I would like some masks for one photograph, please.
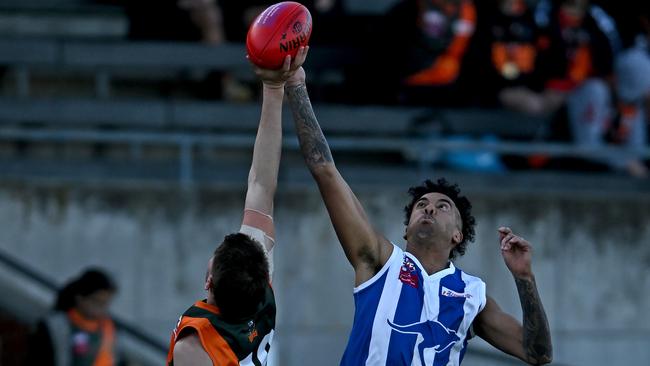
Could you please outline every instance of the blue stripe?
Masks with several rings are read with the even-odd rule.
[[[440,286],[438,291],[440,304],[439,311],[438,321],[451,330],[458,331],[461,323],[465,315],[464,309],[465,297],[456,297],[442,296],[442,288],[443,286],[450,290],[460,293],[464,293],[465,289],[465,284],[462,280],[460,269],[456,269],[454,273],[444,277],[440,282]],[[436,354],[433,366],[445,366],[449,361],[452,346]],[[448,343],[445,341],[443,347]],[[464,340],[457,340],[462,342]]]
[[[418,278],[418,286],[415,288],[405,283],[403,283],[394,318],[392,322],[399,325],[406,325],[420,322],[420,319],[424,302],[424,280],[420,268],[414,264]],[[411,365],[413,358],[413,353],[418,334],[403,334],[392,329],[389,344],[386,365]]]
[[[353,325],[347,346],[340,364],[342,366],[353,366],[364,365],[368,357],[374,319],[387,277],[389,271],[387,270],[376,282],[354,294],[355,306],[355,312]]]

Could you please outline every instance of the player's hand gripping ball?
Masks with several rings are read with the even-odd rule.
[[[312,20],[311,15],[307,8],[297,2],[282,2],[270,6],[259,15],[251,25],[248,31],[246,44],[249,60],[259,67],[265,69],[280,69],[287,54],[294,59],[300,47],[307,46],[312,30]]]

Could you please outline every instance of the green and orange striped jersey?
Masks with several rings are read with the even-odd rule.
[[[172,335],[167,361],[167,366],[173,366],[173,353],[176,342],[191,330],[196,332],[205,351],[212,361],[214,366],[257,366],[266,365],[269,351],[274,333],[276,308],[273,292],[269,284],[264,300],[253,317],[237,321],[227,320],[222,317],[218,307],[199,300],[182,315]]]

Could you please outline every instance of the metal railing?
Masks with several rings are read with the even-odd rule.
[[[16,141],[65,143],[69,142],[90,143],[131,144],[134,151],[147,144],[176,147],[178,151],[178,178],[182,185],[190,185],[194,177],[194,152],[197,147],[210,147],[250,149],[259,115],[259,104],[238,105],[219,102],[126,99],[112,98],[111,77],[116,74],[147,75],[154,72],[156,79],[174,77],[173,70],[232,70],[250,67],[244,57],[245,47],[241,44],[224,44],[215,47],[190,43],[146,42],[97,42],[44,39],[0,39],[0,65],[6,65],[15,75],[16,98],[0,97],[0,141]],[[315,104],[316,112],[334,151],[399,153],[419,166],[430,164],[444,152],[477,151],[524,156],[539,154],[554,157],[565,156],[602,159],[618,154],[633,154],[623,148],[616,146],[583,147],[568,143],[551,143],[536,141],[510,141],[508,136],[536,138],[548,121],[501,111],[469,110],[430,110],[423,108],[409,108],[370,106],[356,107]],[[91,75],[95,81],[95,96],[79,98],[40,98],[32,96],[31,74],[34,69],[55,71],[64,70]],[[356,62],[344,49],[314,49],[309,61],[316,70],[331,70],[340,72],[345,65]],[[505,136],[505,140],[495,142],[447,139],[446,135],[465,134],[478,135],[489,133]],[[286,137],[284,142],[287,149],[298,151],[296,138]],[[650,158],[650,148],[632,152],[640,158]],[[288,113],[284,113],[286,126],[291,129]],[[32,128],[34,123],[44,128]]]
[[[34,269],[14,258],[8,253],[0,249],[0,264],[28,279],[30,282],[48,290],[53,294],[57,292],[60,286],[54,281],[42,273]],[[112,315],[112,318],[118,330],[127,334],[143,344],[164,355],[167,353],[167,345],[162,343],[153,337],[143,332],[129,322],[118,316]]]

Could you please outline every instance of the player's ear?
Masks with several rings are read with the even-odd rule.
[[[461,231],[457,229],[456,229],[452,235],[452,242],[454,245],[454,246],[459,244],[461,243],[463,239],[463,235]]]
[[[209,291],[213,286],[213,279],[212,274],[208,274],[206,277],[206,278],[204,286],[204,290]]]

